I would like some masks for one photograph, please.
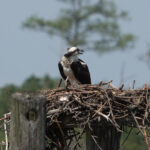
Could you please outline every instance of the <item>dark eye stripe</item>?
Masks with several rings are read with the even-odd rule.
[[[65,54],[66,57],[70,57],[74,52],[69,52]]]

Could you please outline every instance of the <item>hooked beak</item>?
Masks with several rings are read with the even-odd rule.
[[[84,50],[79,50],[79,54],[83,54],[84,52]]]

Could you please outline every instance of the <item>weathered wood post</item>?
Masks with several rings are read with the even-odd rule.
[[[34,93],[17,93],[13,95],[13,97],[11,111],[12,113],[11,118],[10,137],[10,150],[45,150],[45,114],[46,116],[45,109],[45,99],[43,95],[42,94]]]
[[[92,127],[92,132],[90,128],[86,129],[86,150],[119,150],[120,146],[121,132],[118,132],[115,127],[108,125],[102,124],[104,125],[100,124],[96,124],[98,125],[94,125],[90,126]]]

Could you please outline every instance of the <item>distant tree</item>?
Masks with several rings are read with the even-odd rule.
[[[135,38],[132,34],[125,34],[121,33],[120,27],[118,21],[121,19],[128,19],[127,12],[124,11],[118,12],[114,1],[104,0],[57,0],[65,3],[66,8],[60,10],[60,15],[57,19],[53,20],[47,20],[34,15],[27,19],[23,24],[24,27],[38,31],[46,32],[50,36],[54,35],[60,37],[65,41],[67,45],[72,46],[76,46],[76,45],[88,48],[90,50],[95,50],[100,52],[100,53],[104,52],[108,52],[119,49],[119,50],[127,48],[133,46],[133,42]]]
[[[142,133],[139,133],[138,129],[133,129],[132,132],[125,142],[123,146],[122,144],[128,135],[128,133],[123,133],[122,136],[120,150],[135,150],[133,149],[140,150],[146,150],[147,148],[146,144],[144,140],[143,135],[140,134]]]
[[[36,75],[31,75],[30,77],[25,80],[20,88],[20,90],[25,91],[34,91],[44,89],[51,89],[55,87],[56,87],[58,80],[59,79],[54,79],[50,77],[47,75],[43,76],[45,77],[40,78],[35,76]]]
[[[1,88],[0,89],[0,118],[2,114],[9,112],[9,108],[11,96],[14,92],[19,91],[19,88],[17,86],[10,84],[12,85],[7,85]]]
[[[5,113],[9,112],[9,108],[12,97],[11,97],[13,93],[21,91],[33,91],[45,89],[51,89],[57,86],[58,80],[59,79],[52,78],[47,75],[43,76],[45,77],[40,78],[33,75],[32,75],[26,79],[22,84],[21,86],[16,86],[11,84],[9,85],[3,86],[5,87],[0,88],[0,117]]]
[[[25,80],[20,88],[22,89],[20,90],[27,91],[35,91],[43,88],[42,87],[42,86],[40,82],[41,82],[41,79],[33,75],[30,76],[30,77]]]
[[[52,89],[58,85],[58,79],[51,78],[47,75],[46,75],[41,79],[42,81],[41,80],[42,88],[47,89]]]

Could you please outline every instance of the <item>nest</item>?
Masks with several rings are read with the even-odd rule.
[[[70,87],[66,89],[67,88],[58,88],[51,90],[43,90],[39,92],[44,94],[46,98],[46,142],[47,146],[46,150],[65,150],[63,149],[75,150],[80,146],[80,142],[83,134],[88,130],[92,130],[93,126],[98,124],[100,128],[101,127],[108,126],[115,128],[119,132],[123,132],[122,126],[127,126],[133,128],[138,128],[142,135],[143,135],[148,148],[150,149],[150,103],[150,87],[145,86],[140,89],[135,89],[123,90],[123,86],[119,88],[114,87],[109,85],[111,83],[105,83],[101,82],[100,85],[81,85],[77,88]],[[0,118],[0,132],[4,132],[5,137],[5,141],[0,142],[0,145],[5,145],[3,146],[8,147],[8,141],[9,125],[11,117],[11,113],[5,114],[3,118]],[[97,145],[96,140],[93,135],[93,139]],[[5,129],[3,131],[3,125]]]
[[[47,101],[46,107],[47,113],[47,140],[49,143],[48,149],[52,149],[55,147],[58,149],[62,149],[62,147],[70,147],[73,139],[76,139],[76,143],[72,149],[76,149],[79,143],[78,142],[87,127],[90,128],[94,124],[98,123],[102,126],[105,124],[113,126],[120,132],[122,132],[122,126],[125,125],[125,126],[138,128],[143,135],[145,139],[147,146],[149,146],[149,134],[147,129],[150,125],[150,106],[149,104],[150,88],[145,86],[144,88],[133,90],[135,89],[123,90],[123,86],[119,88],[115,88],[109,84],[105,84],[101,83],[100,85],[81,85],[77,88],[70,87],[66,89],[67,88],[59,88],[51,90],[47,90],[41,91],[45,94]],[[74,128],[82,128],[82,131],[79,131]]]

